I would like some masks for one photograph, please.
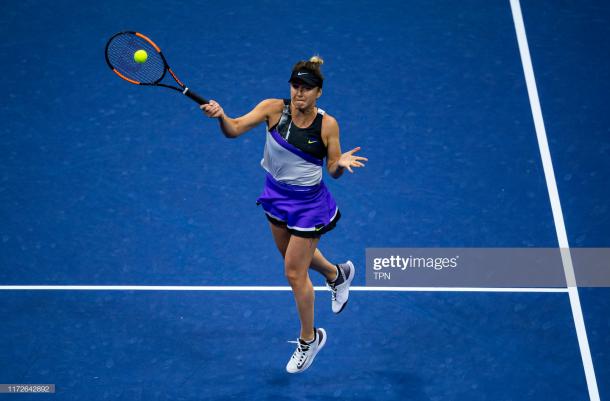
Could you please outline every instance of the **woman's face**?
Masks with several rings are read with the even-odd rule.
[[[297,81],[290,84],[291,99],[292,103],[297,109],[301,110],[305,110],[311,107],[315,106],[317,98],[321,95],[321,91],[319,87],[312,87],[305,84]]]

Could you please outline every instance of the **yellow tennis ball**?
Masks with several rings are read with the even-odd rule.
[[[146,51],[142,49],[138,50],[134,53],[134,61],[138,63],[143,63],[147,61],[148,55]]]

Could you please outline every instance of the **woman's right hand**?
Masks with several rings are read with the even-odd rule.
[[[224,112],[220,104],[213,100],[210,100],[209,103],[200,106],[200,108],[204,113],[207,116],[211,118],[219,118],[223,116],[224,116]]]

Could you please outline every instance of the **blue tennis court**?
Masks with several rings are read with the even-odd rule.
[[[601,400],[610,398],[610,288],[373,290],[365,285],[366,248],[430,247],[501,248],[610,247],[610,116],[607,111],[610,89],[610,4],[594,0],[554,2],[548,0],[332,2],[237,1],[231,2],[76,2],[60,0],[52,4],[10,0],[2,4],[0,56],[3,60],[0,155],[0,383],[54,383],[55,394],[1,394],[4,399],[115,400]],[[324,177],[343,214],[335,230],[322,237],[319,247],[331,261],[353,260],[358,270],[348,308],[334,316],[322,276],[311,273],[316,290],[316,324],[326,329],[329,341],[307,373],[289,376],[284,369],[298,334],[298,316],[266,218],[255,202],[266,177],[260,165],[265,139],[263,126],[235,140],[224,139],[217,125],[184,96],[159,88],[138,87],[118,80],[103,60],[105,40],[120,30],[137,30],[155,38],[175,72],[200,94],[220,102],[229,116],[241,116],[264,98],[288,98],[290,69],[296,61],[321,54],[326,81],[319,105],[339,121],[344,151],[359,145],[369,161],[365,168],[336,180]],[[535,77],[536,98],[527,82]],[[548,139],[547,155],[540,136]]]

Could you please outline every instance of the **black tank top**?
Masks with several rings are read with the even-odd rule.
[[[290,108],[290,99],[284,99],[284,108],[281,116],[279,122],[270,129],[270,132],[276,129],[279,134],[289,143],[301,150],[321,160],[325,158],[327,154],[327,149],[322,140],[321,133],[323,116],[325,112],[319,108],[316,117],[309,127],[305,128],[300,128],[292,123]]]

